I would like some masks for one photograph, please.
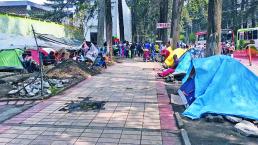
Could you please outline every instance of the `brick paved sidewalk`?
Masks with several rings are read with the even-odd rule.
[[[163,83],[155,80],[153,69],[155,65],[154,63],[145,63],[139,62],[127,61],[121,64],[117,64],[107,69],[105,73],[95,76],[88,80],[84,81],[71,89],[68,90],[62,94],[41,102],[24,112],[0,124],[0,144],[13,144],[20,145],[24,144],[39,145],[63,145],[67,144],[84,145],[123,145],[128,144],[169,145],[180,145],[179,131],[176,126],[171,106],[169,103],[168,96]],[[98,112],[91,111],[85,112],[74,112],[70,113],[59,111],[67,103],[73,100],[77,100],[92,96],[92,100],[107,101],[105,109]]]

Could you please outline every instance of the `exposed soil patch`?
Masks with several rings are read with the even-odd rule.
[[[47,76],[52,78],[53,77],[65,78],[69,78],[73,77],[80,76],[87,78],[90,75],[94,75],[100,73],[100,71],[96,70],[94,70],[90,69],[88,65],[85,63],[79,63],[73,60],[66,60],[59,64],[55,67],[51,69],[47,72]]]

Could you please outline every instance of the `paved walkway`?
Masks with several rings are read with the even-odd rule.
[[[147,63],[127,61],[108,68],[103,74],[95,76],[66,91],[62,94],[41,102],[24,112],[0,124],[0,144],[20,144],[43,145],[47,144],[60,145],[70,144],[81,145],[123,145],[128,144],[169,145],[180,145],[179,131],[174,120],[172,108],[168,103],[169,102],[167,93],[163,83],[155,80],[154,63]],[[108,101],[104,107],[106,109],[96,112],[92,111],[84,112],[73,112],[71,113],[60,111],[59,110],[72,100],[79,100],[86,97],[92,97],[92,100]]]

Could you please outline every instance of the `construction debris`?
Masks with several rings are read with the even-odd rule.
[[[258,127],[256,126],[252,123],[248,121],[244,120],[242,121],[239,123],[238,123],[234,126],[237,131],[238,132],[246,136],[251,136],[258,137]]]
[[[9,91],[8,95],[11,96],[15,96],[32,97],[39,95],[41,91],[41,82],[40,78],[31,77],[28,79],[23,83],[14,84],[13,87],[14,89],[10,91]],[[70,80],[68,79],[61,80],[59,79],[47,79],[49,80],[44,80],[42,84],[43,84],[43,93],[45,97],[45,95],[49,95],[52,93],[51,90],[53,87],[57,88],[61,88],[66,87],[64,86],[70,82]]]
[[[233,116],[225,116],[225,118],[229,121],[233,123],[238,123],[242,121],[242,118],[237,117]]]

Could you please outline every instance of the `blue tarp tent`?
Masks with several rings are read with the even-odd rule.
[[[196,100],[187,108],[183,114],[184,115],[192,119],[196,119],[200,118],[203,114],[208,113],[237,116],[251,119],[258,120],[258,77],[238,61],[227,56],[212,56],[212,57],[197,59],[192,60],[196,75],[195,76],[195,94]]]
[[[198,48],[193,48],[189,49],[180,59],[179,62],[180,62],[177,67],[174,73],[174,74],[177,73],[177,74],[180,73],[184,73],[186,74],[183,80],[181,81],[184,83],[185,83],[190,74],[190,73],[192,69],[192,59],[200,58],[204,57],[204,51],[202,49]]]
[[[176,68],[175,73],[187,73],[188,70],[191,63],[192,58],[191,57],[191,53],[187,51],[179,60],[179,62],[180,62]]]

